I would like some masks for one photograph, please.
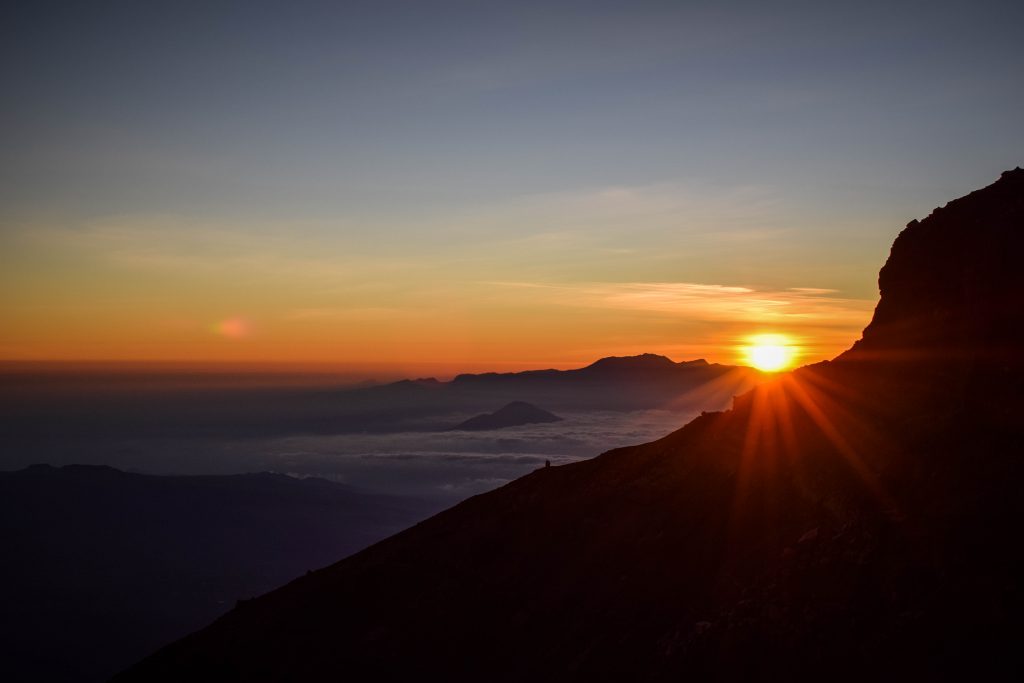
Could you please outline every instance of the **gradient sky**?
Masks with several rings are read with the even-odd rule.
[[[19,2],[3,10],[0,49],[0,358],[336,362],[451,368],[567,366],[608,355],[644,352],[735,363],[744,336],[758,332],[789,332],[803,345],[805,361],[831,356],[857,339],[877,298],[876,278],[892,240],[904,224],[1024,163],[1024,2],[381,2]]]

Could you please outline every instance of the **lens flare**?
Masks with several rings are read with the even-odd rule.
[[[223,337],[236,339],[243,338],[249,335],[251,331],[251,325],[246,319],[239,317],[232,317],[219,322],[214,327],[214,332]]]
[[[748,338],[747,345],[742,348],[746,362],[753,367],[764,372],[776,372],[786,369],[792,365],[796,354],[796,350],[791,339],[785,335],[777,334],[758,334]]]

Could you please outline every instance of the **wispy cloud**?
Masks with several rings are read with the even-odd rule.
[[[761,290],[744,286],[683,282],[580,283],[562,284],[518,282],[493,282],[496,286],[514,289],[542,291],[545,300],[562,305],[622,309],[681,317],[695,321],[738,322],[754,324],[789,324],[812,323],[816,325],[863,325],[875,302],[870,300],[839,297],[834,289],[807,287]]]
[[[767,230],[773,236],[788,229],[780,217],[785,214],[792,220],[791,208],[774,187],[753,185],[717,185],[682,179],[676,179],[640,185],[613,185],[581,188],[577,190],[528,194],[485,205],[465,207],[444,217],[444,222],[452,232],[472,231],[477,234],[493,231],[520,236],[625,233],[633,243],[639,231],[670,229],[677,233],[688,235],[707,232],[709,236],[730,239],[733,233],[754,234]]]

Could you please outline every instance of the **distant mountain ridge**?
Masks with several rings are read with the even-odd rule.
[[[253,386],[164,391],[157,382],[113,393],[80,391],[48,393],[43,381],[39,392],[22,385],[7,391],[0,385],[0,410],[10,418],[0,425],[0,435],[14,450],[44,446],[57,452],[89,439],[267,437],[290,435],[445,430],[453,422],[514,401],[525,401],[556,412],[604,410],[617,411],[663,409],[689,413],[726,407],[734,397],[764,380],[764,376],[750,368],[712,364],[701,361],[676,363],[663,356],[647,355],[605,358],[582,368],[567,370],[546,369],[512,373],[461,374],[448,382],[426,377],[357,388]]]
[[[460,374],[447,383],[431,378],[407,380],[343,394],[339,398],[350,408],[386,402],[394,407],[408,406],[411,411],[416,400],[428,396],[434,410],[462,411],[478,409],[483,405],[523,401],[556,410],[639,410],[655,408],[671,408],[683,410],[718,409],[728,404],[736,394],[745,392],[766,378],[753,368],[712,364],[704,360],[678,362],[654,353],[626,357],[607,357],[581,368],[565,370],[547,369],[505,373]]]
[[[1012,170],[990,186],[954,201],[900,233],[880,278],[882,298],[862,340],[836,359],[782,375],[737,398],[731,410],[704,414],[658,442],[614,450],[582,463],[538,470],[490,493],[480,495],[343,561],[239,607],[212,625],[161,650],[115,680],[122,681],[320,680],[347,676],[394,680],[433,678],[453,681],[792,680],[952,680],[1015,679],[1024,606],[1024,549],[1017,540],[1024,515],[1024,417],[1020,387],[1024,385],[1024,281],[1019,259],[1024,250],[1024,170]]]
[[[594,377],[635,373],[636,375],[652,372],[669,372],[683,368],[705,367],[710,366],[705,359],[677,362],[663,355],[645,353],[632,356],[612,356],[602,358],[584,367],[566,370],[546,369],[504,373],[491,372],[487,373],[466,373],[458,375],[451,382],[456,383],[480,381],[486,379],[502,378],[573,377]]]

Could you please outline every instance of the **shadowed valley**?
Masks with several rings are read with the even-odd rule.
[[[5,650],[0,669],[3,680],[101,681],[161,644],[204,625],[241,600],[263,593],[298,575],[363,548],[426,517],[441,507],[436,501],[375,494],[325,480],[296,478],[267,473],[226,476],[152,476],[127,473],[107,467],[73,465],[60,468],[41,465],[14,472],[0,472],[0,532],[5,560],[0,566],[0,634]]]

